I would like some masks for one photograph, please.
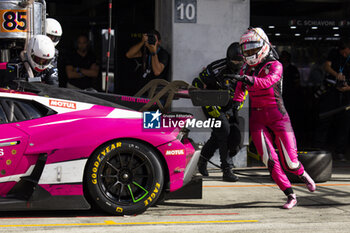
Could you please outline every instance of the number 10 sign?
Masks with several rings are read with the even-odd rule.
[[[174,14],[175,18],[175,23],[196,23],[197,15],[197,0],[175,0],[175,6],[174,10],[175,10]]]

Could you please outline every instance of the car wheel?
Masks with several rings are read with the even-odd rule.
[[[156,202],[163,188],[164,178],[162,167],[157,155],[153,148],[142,143],[130,140],[120,140],[111,142],[106,144],[95,152],[89,160],[85,174],[85,180],[90,199],[93,201],[92,205],[95,205],[107,212],[116,215],[129,215],[140,214]]]

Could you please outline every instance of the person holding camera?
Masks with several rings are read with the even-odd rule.
[[[323,94],[319,96],[319,113],[324,113],[340,107],[342,107],[350,104],[350,38],[342,38],[339,43],[338,48],[332,49],[328,55],[323,67],[327,75],[325,78],[329,83],[333,83],[333,85],[327,85],[327,89]],[[331,149],[333,152],[333,159],[341,161],[345,161],[345,155],[350,127],[350,111],[345,111],[330,117],[324,119],[320,119],[315,131],[314,143],[314,147],[325,149]],[[330,133],[335,141],[334,142],[334,149],[332,149],[328,139]]]
[[[154,79],[164,79],[169,81],[168,76],[168,71],[169,61],[170,57],[168,52],[161,46],[161,37],[160,33],[156,30],[152,30],[147,33],[143,34],[141,41],[130,48],[126,53],[126,57],[129,59],[142,58],[142,68],[140,77],[137,78],[136,88],[137,92],[140,89],[150,81]]]
[[[230,90],[231,98],[226,106],[207,106],[203,107],[203,111],[207,118],[214,118],[221,121],[221,127],[217,128],[213,127],[211,135],[208,141],[206,142],[201,151],[201,156],[198,163],[198,171],[204,176],[208,176],[207,163],[213,156],[216,150],[219,149],[221,168],[223,172],[223,181],[234,182],[238,181],[238,178],[232,171],[233,166],[232,157],[238,152],[241,139],[240,131],[238,127],[238,120],[237,111],[240,105],[241,104],[232,100],[236,83],[226,75],[233,74],[238,74],[243,63],[238,41],[230,45],[227,50],[227,54],[226,58],[214,61],[210,64],[200,73],[198,77],[193,80],[192,85],[201,89],[216,90]]]

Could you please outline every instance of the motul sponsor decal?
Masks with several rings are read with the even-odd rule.
[[[181,149],[177,150],[166,150],[165,155],[184,155],[185,154],[184,149]]]
[[[50,106],[59,107],[71,109],[76,109],[76,103],[72,102],[64,101],[50,100],[49,103]]]

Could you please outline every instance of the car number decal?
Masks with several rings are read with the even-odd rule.
[[[10,10],[4,9],[6,10],[0,10],[0,32],[4,33],[17,32],[26,32],[27,30],[27,11],[25,10]]]

